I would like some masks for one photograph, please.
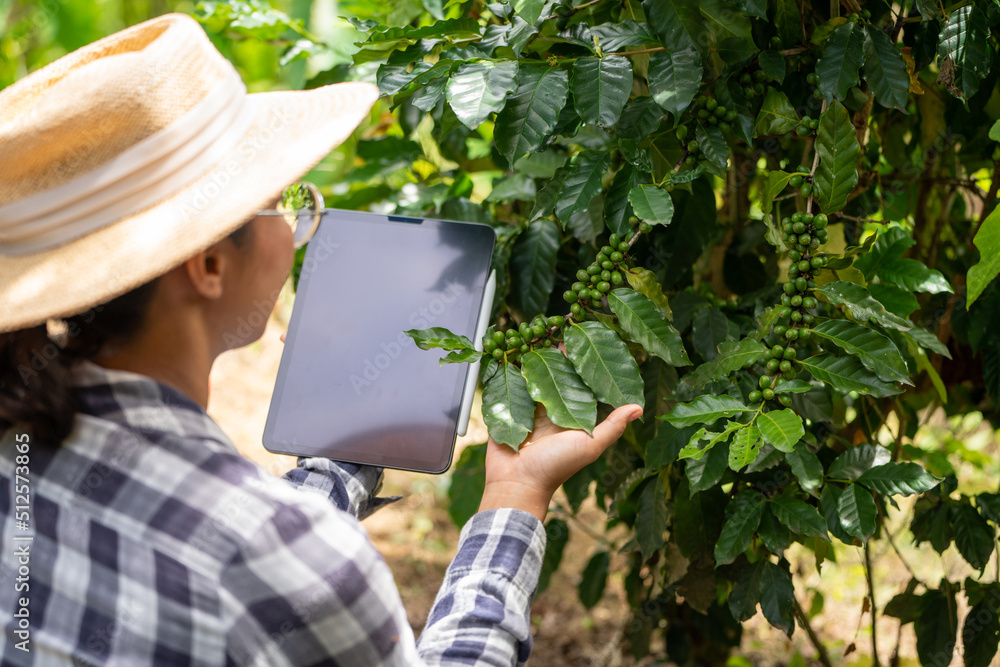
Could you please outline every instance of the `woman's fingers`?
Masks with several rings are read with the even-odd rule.
[[[618,407],[603,421],[594,428],[593,437],[589,447],[593,450],[595,458],[621,437],[628,424],[642,416],[643,410],[641,406],[634,404]]]

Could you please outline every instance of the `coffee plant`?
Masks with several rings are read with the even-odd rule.
[[[811,551],[818,567],[848,546],[864,555],[873,664],[879,664],[892,638],[877,636],[875,618],[889,616],[914,627],[917,655],[923,665],[991,664],[1000,638],[1000,581],[992,572],[1000,507],[996,478],[959,489],[957,468],[969,463],[985,471],[990,461],[953,438],[939,447],[921,447],[919,435],[946,416],[980,413],[995,425],[1000,388],[1000,287],[1000,214],[993,209],[1000,180],[997,2],[748,0],[513,0],[506,2],[412,0],[388,7],[362,2],[341,3],[358,32],[353,60],[311,73],[304,88],[352,78],[376,81],[385,99],[367,134],[336,152],[314,172],[332,206],[486,222],[499,234],[494,263],[499,279],[492,327],[481,342],[438,328],[407,332],[421,348],[444,350],[443,363],[481,361],[484,420],[493,439],[515,448],[529,435],[539,403],[556,425],[589,431],[611,407],[639,402],[646,413],[605,456],[570,480],[548,523],[542,589],[558,567],[578,510],[588,498],[607,513],[608,536],[582,571],[578,597],[588,608],[602,599],[615,551],[628,563],[623,578],[632,615],[624,638],[631,653],[688,665],[721,664],[741,639],[742,623],[759,613],[781,633],[806,632],[822,665],[834,662],[813,630],[788,555]],[[280,46],[282,63],[317,57],[335,48],[298,22],[257,1],[203,2],[197,12],[218,40],[234,49],[253,38]],[[891,599],[874,599],[871,545],[894,542],[886,523],[902,515],[916,542],[940,554],[953,547],[970,566],[969,576],[918,577]],[[462,455],[452,483],[452,514],[459,523],[474,512],[483,447],[470,447]]]

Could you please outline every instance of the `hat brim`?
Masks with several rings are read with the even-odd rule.
[[[234,149],[189,186],[139,212],[64,245],[49,250],[21,256],[0,256],[0,332],[17,330],[86,311],[163,274],[234,231],[347,138],[367,116],[379,96],[376,86],[351,81],[306,91],[257,93],[247,96],[246,103],[254,109],[254,123]]]

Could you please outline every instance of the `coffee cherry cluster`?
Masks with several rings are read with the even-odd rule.
[[[559,315],[548,317],[539,314],[529,322],[523,322],[517,327],[513,327],[505,331],[498,331],[483,338],[484,352],[499,360],[506,358],[510,360],[515,359],[521,354],[531,351],[536,345],[545,348],[551,347],[562,340],[561,332],[566,323],[565,318]]]
[[[739,77],[739,82],[742,87],[744,95],[749,99],[763,94],[767,91],[764,83],[767,79],[767,75],[761,70],[755,70],[752,74],[745,72]]]
[[[731,125],[736,119],[739,113],[734,109],[730,109],[720,104],[716,99],[702,95],[695,101],[695,116],[700,124],[708,126],[717,126],[724,131],[731,130]],[[684,141],[683,137],[678,136],[679,140]]]
[[[792,363],[797,357],[796,345],[798,341],[810,341],[812,334],[810,327],[816,317],[812,312],[818,305],[817,300],[809,293],[816,288],[815,275],[827,265],[827,257],[814,251],[827,241],[828,217],[824,214],[812,214],[799,212],[782,220],[782,228],[787,243],[792,248],[788,254],[792,262],[788,272],[789,280],[784,284],[778,316],[779,322],[772,327],[771,347],[765,351],[763,356],[766,372],[758,378],[758,389],[749,393],[749,402],[756,402],[777,400],[783,407],[791,404],[791,397],[786,394],[775,394],[775,388],[781,379],[790,380],[797,375]]]
[[[807,167],[799,165],[795,174],[791,176],[788,182],[788,186],[799,189],[800,194],[805,198],[813,194],[814,187],[811,176]]]
[[[601,248],[595,260],[585,269],[579,270],[576,275],[577,280],[563,295],[564,300],[569,303],[571,312],[574,317],[581,317],[589,306],[601,304],[605,295],[613,289],[624,284],[625,280],[621,272],[630,268],[626,256],[630,248],[629,242],[620,238],[617,234],[611,234],[607,245]],[[639,224],[636,217],[634,224]]]

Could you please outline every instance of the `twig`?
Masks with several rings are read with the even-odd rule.
[[[654,47],[652,48],[634,51],[629,51],[617,52],[604,55],[624,56],[628,56],[646,54],[650,53],[666,51],[667,49],[661,46],[662,47]]]
[[[825,667],[833,667],[831,660],[825,648],[820,639],[811,625],[809,620],[799,602],[797,598],[793,596],[793,611],[801,626],[818,652],[818,661]]]
[[[880,667],[880,662],[878,654],[877,639],[877,611],[874,588],[870,548],[870,540],[865,542],[864,549],[866,578],[868,586],[868,592],[871,609],[872,627],[871,631],[873,663],[874,667]]]
[[[888,224],[892,221],[887,220],[883,220],[868,218],[864,218],[856,216],[852,216],[841,213],[837,213],[837,218],[850,220],[859,223],[869,223],[884,224]]]
[[[976,224],[975,228],[968,236],[970,246],[973,239],[987,216],[986,207],[996,198],[1000,184],[1000,162],[994,162],[994,167],[992,175],[990,188],[983,200],[984,204],[983,212]]]
[[[895,542],[895,536],[887,529],[885,532],[889,542],[897,556],[910,575],[912,580],[918,584],[927,588],[926,584],[917,576],[911,566],[902,555]]]

